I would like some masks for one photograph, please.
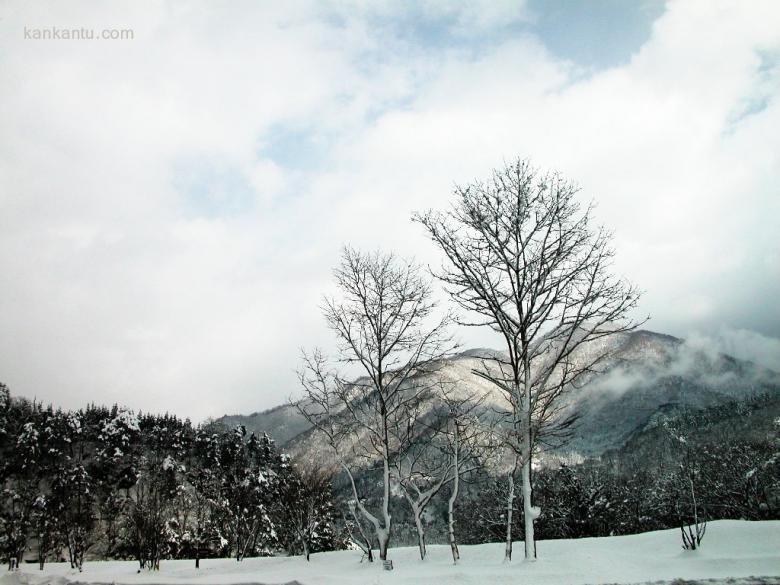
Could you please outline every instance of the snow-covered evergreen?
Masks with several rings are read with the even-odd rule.
[[[194,558],[197,567],[201,558],[223,556],[245,557],[275,553],[282,549],[312,551],[330,550],[338,545],[335,507],[332,503],[329,478],[317,484],[304,477],[267,435],[258,436],[241,428],[230,429],[217,425],[195,426],[174,416],[142,414],[123,409],[92,406],[76,412],[65,412],[21,399],[12,399],[5,385],[0,390],[0,554],[9,567],[17,566],[33,553],[42,569],[47,560],[67,559],[71,567],[80,571],[86,558],[135,559],[139,568],[159,569],[162,559]],[[305,510],[298,531],[290,532],[290,517]]]

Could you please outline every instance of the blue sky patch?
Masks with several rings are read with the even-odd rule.
[[[269,159],[285,169],[306,172],[319,170],[323,165],[331,144],[328,137],[307,127],[293,126],[279,124],[271,128],[263,139],[257,153],[259,158]]]
[[[174,173],[174,187],[182,194],[187,215],[199,217],[227,217],[240,215],[249,211],[255,206],[255,192],[247,179],[240,170],[231,164],[207,157],[199,157],[177,164]]]
[[[664,0],[591,0],[587,2],[570,0],[530,0],[529,6],[534,21],[530,28],[553,55],[573,62],[587,68],[597,70],[623,65],[650,37],[653,22],[664,13]]]

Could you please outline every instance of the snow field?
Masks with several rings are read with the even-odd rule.
[[[232,559],[202,559],[200,571],[194,568],[194,561],[162,561],[160,572],[138,571],[135,561],[87,562],[82,574],[71,570],[67,563],[48,564],[42,573],[35,564],[27,564],[17,573],[0,573],[0,585],[67,585],[71,583],[168,585],[173,584],[232,585],[299,583],[303,585],[451,585],[491,584],[540,585],[628,584],[659,581],[716,579],[720,582],[780,584],[780,521],[755,522],[723,520],[709,523],[702,550],[685,551],[680,548],[679,530],[669,530],[619,537],[540,541],[537,545],[539,560],[529,563],[522,561],[522,543],[516,543],[513,562],[503,563],[503,543],[459,547],[462,561],[455,567],[452,563],[449,547],[445,545],[430,545],[426,561],[420,561],[416,547],[392,548],[389,554],[396,568],[391,572],[383,570],[380,562],[360,563],[361,552],[345,551],[314,554],[308,564],[302,557],[249,558],[240,563]],[[748,576],[773,577],[759,581],[743,580]]]

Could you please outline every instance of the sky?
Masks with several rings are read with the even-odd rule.
[[[780,370],[780,3],[773,1],[610,1],[345,2],[56,1],[0,3],[0,379],[16,394],[75,409],[89,402],[117,403],[146,411],[168,411],[195,419],[268,409],[299,393],[295,373],[302,348],[335,346],[319,310],[323,294],[334,292],[330,273],[344,244],[396,252],[435,267],[441,260],[419,226],[410,221],[411,212],[450,205],[454,186],[489,177],[491,170],[521,156],[543,169],[557,170],[580,186],[582,202],[596,201],[595,218],[614,232],[615,270],[645,290],[637,316],[651,316],[647,329],[711,343],[720,350]],[[501,346],[487,332],[471,329],[457,332],[464,346]],[[95,39],[34,38],[74,29],[94,30]],[[133,38],[104,39],[100,36],[128,30]]]

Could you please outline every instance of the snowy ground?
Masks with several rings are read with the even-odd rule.
[[[539,559],[533,563],[521,562],[522,546],[516,546],[517,561],[502,563],[503,545],[493,544],[461,547],[461,563],[453,567],[448,546],[431,546],[426,562],[419,561],[416,548],[391,549],[395,571],[383,571],[380,563],[360,563],[360,553],[345,551],[313,555],[310,563],[299,557],[287,557],[248,559],[240,564],[234,560],[218,559],[201,561],[201,570],[195,570],[193,561],[163,561],[160,572],[138,572],[135,562],[89,562],[81,575],[62,564],[48,564],[42,573],[34,565],[26,565],[16,574],[5,573],[0,579],[0,585],[64,585],[68,583],[137,584],[262,584],[299,583],[305,585],[386,584],[390,585],[509,584],[546,585],[625,584],[675,581],[674,585],[693,583],[747,585],[780,585],[780,521],[753,522],[737,521],[716,521],[709,525],[702,550],[693,552],[680,550],[679,529],[620,537],[543,541],[538,543]]]

